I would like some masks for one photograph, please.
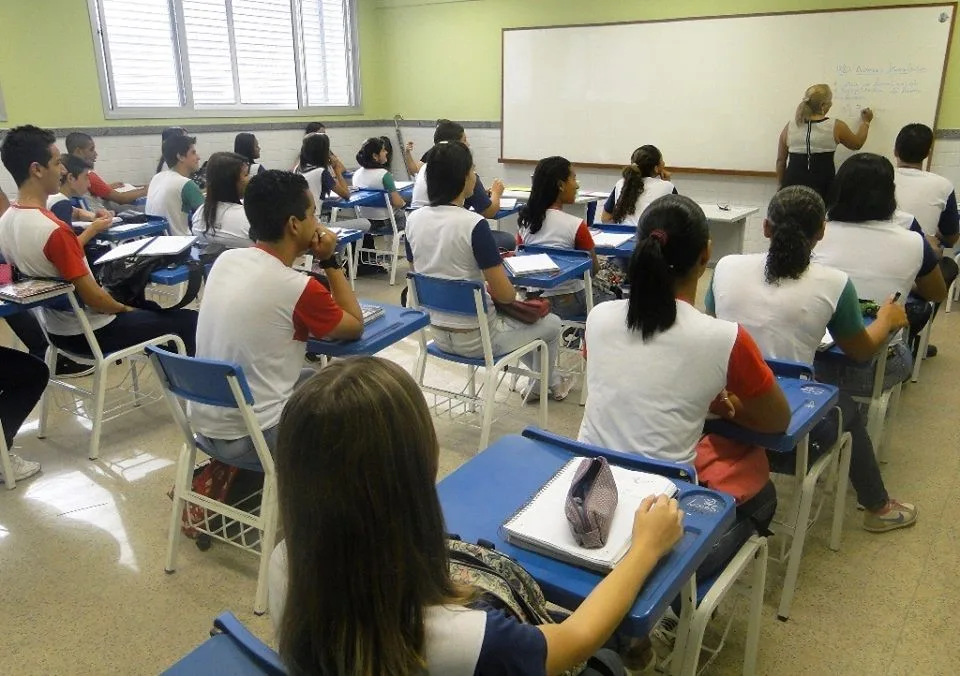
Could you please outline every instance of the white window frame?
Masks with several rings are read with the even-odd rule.
[[[357,0],[347,0],[347,11],[349,15],[348,50],[347,56],[349,81],[353,104],[345,106],[303,106],[306,94],[306,79],[303,74],[303,51],[299,29],[293,32],[298,98],[299,108],[274,107],[248,104],[195,108],[190,84],[189,61],[183,47],[186,43],[181,3],[176,0],[172,3],[176,14],[177,32],[174,48],[179,71],[181,107],[113,107],[111,89],[113,85],[109,62],[106,53],[110,45],[101,39],[99,28],[103,19],[99,0],[87,0],[91,28],[97,61],[100,93],[105,119],[197,118],[266,116],[273,117],[291,117],[343,115],[360,114],[362,110],[357,27]],[[300,23],[299,2],[290,0],[292,13],[296,24]],[[5,119],[3,115],[2,96],[0,94],[0,119]]]

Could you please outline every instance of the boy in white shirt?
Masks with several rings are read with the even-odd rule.
[[[167,219],[170,225],[172,235],[190,235],[190,215],[204,203],[204,197],[199,187],[189,177],[200,168],[200,158],[196,150],[196,138],[184,135],[173,135],[164,141],[162,150],[167,169],[156,174],[151,181],[148,188],[145,213]]]

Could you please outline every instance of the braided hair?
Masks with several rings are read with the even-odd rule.
[[[799,279],[809,267],[811,252],[825,220],[825,204],[817,192],[808,187],[796,185],[784,188],[775,195],[769,204],[767,212],[767,223],[770,230],[770,244],[766,260],[765,279],[768,284],[775,284],[784,279]]]

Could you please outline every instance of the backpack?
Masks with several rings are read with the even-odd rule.
[[[212,458],[206,462],[199,464],[194,471],[191,487],[193,491],[217,501],[234,506],[245,511],[253,511],[261,496],[264,477],[262,473],[233,466]],[[243,527],[238,522],[230,521],[225,522],[222,514],[210,513],[204,508],[194,504],[188,504],[184,508],[181,520],[181,530],[188,538],[197,539],[201,534],[193,525],[204,524],[211,530],[218,531],[224,536],[234,538],[242,535]],[[248,538],[258,538],[257,532],[248,528],[249,536],[244,538],[244,543],[249,545]],[[173,487],[167,492],[168,498],[173,499]]]
[[[123,304],[138,308],[157,310],[173,310],[183,308],[196,298],[200,290],[204,276],[204,268],[202,263],[192,258],[189,250],[179,254],[153,257],[131,256],[107,262],[101,265],[97,272],[99,282],[115,300]],[[172,307],[162,308],[146,300],[145,292],[153,272],[169,267],[174,267],[186,264],[189,273],[187,283],[187,288],[182,298]]]

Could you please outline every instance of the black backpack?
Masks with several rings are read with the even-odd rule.
[[[123,304],[138,308],[156,310],[173,310],[183,308],[196,298],[200,290],[204,276],[204,265],[199,261],[192,258],[189,250],[177,255],[148,257],[132,256],[104,263],[100,266],[97,275],[100,283],[114,299]],[[150,301],[146,301],[145,291],[153,272],[169,267],[182,266],[187,266],[189,274],[187,282],[187,288],[182,298],[172,307],[162,308]]]

